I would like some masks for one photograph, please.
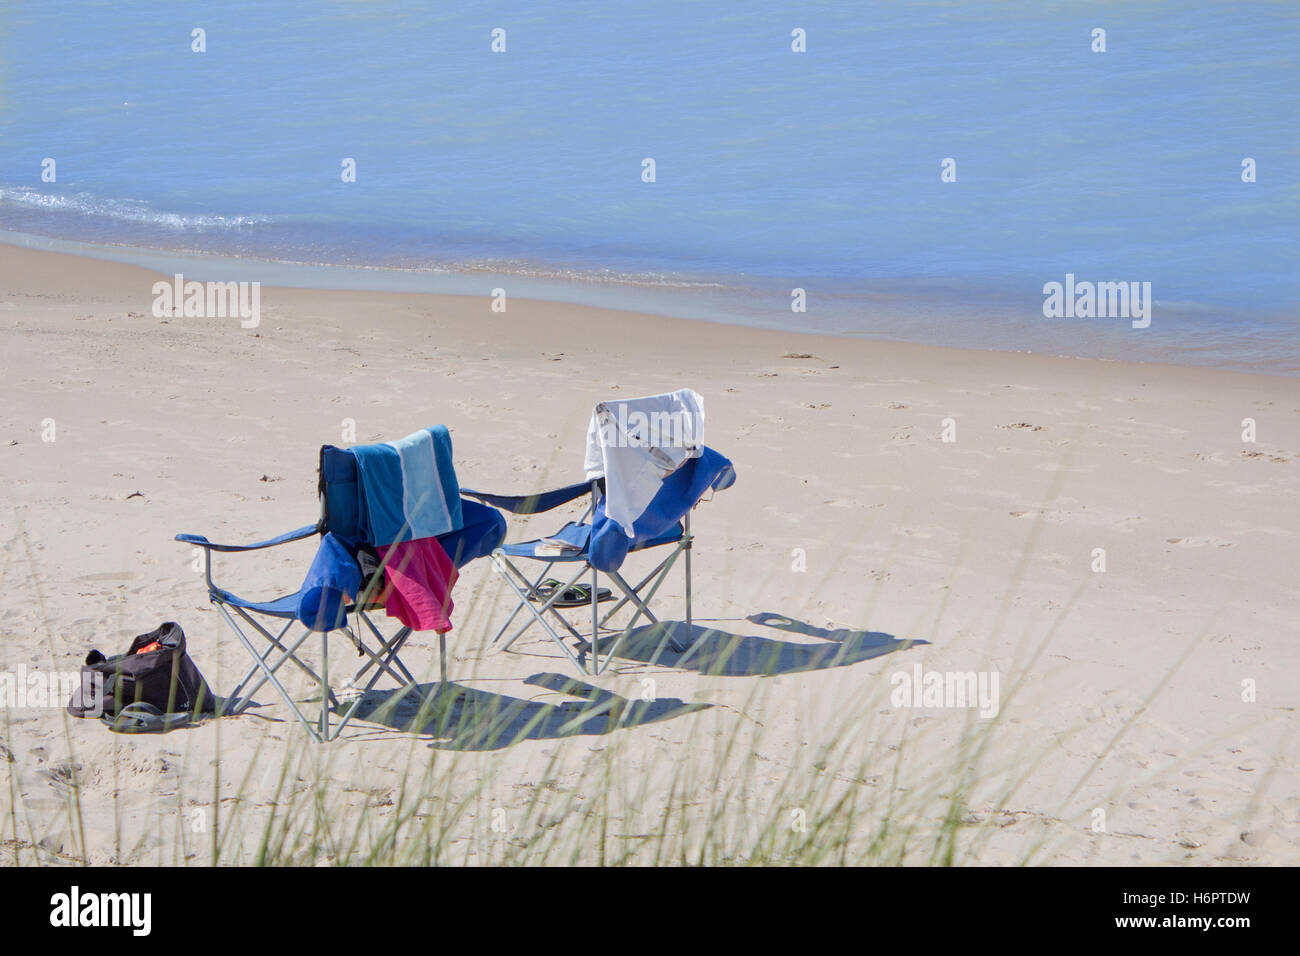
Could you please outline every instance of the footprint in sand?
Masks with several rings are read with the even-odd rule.
[[[1292,460],[1285,455],[1279,454],[1275,454],[1259,451],[1242,451],[1241,455],[1243,459],[1252,460],[1266,460],[1272,463],[1288,463]]]
[[[1234,542],[1212,536],[1198,536],[1200,537],[1178,538],[1171,538],[1167,539],[1167,543],[1173,544],[1185,547],[1204,547],[1208,546],[1221,547],[1230,547],[1234,546]]]
[[[922,529],[916,529],[898,526],[893,526],[893,530],[895,534],[899,534],[920,539],[927,539],[932,537],[932,532]]]
[[[127,570],[121,571],[113,571],[88,574],[76,577],[72,580],[79,581],[121,581],[134,579],[136,576],[135,572]]]

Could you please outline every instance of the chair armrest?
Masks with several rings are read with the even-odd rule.
[[[713,491],[721,491],[731,487],[736,481],[736,472],[734,466],[728,462],[726,467],[722,470],[712,483],[711,487]]]
[[[225,552],[242,552],[262,549],[303,539],[318,533],[319,527],[316,523],[280,535],[274,538],[248,545],[227,545],[210,543],[207,538],[201,535],[187,534],[176,534],[175,540],[195,545],[210,551]]]
[[[483,493],[464,488],[460,488],[461,494],[516,514],[528,515],[546,512],[591,492],[591,482],[585,481],[555,490],[528,495],[516,496]]]

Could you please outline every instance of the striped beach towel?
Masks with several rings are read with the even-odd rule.
[[[452,447],[449,433],[445,425],[435,425],[397,441],[351,448],[357,463],[360,495],[364,503],[362,518],[363,530],[372,546],[379,547],[399,542],[436,536],[460,529],[463,523],[459,486],[452,463]]]

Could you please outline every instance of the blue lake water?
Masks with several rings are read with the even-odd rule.
[[[413,5],[323,0],[317,3],[0,2],[0,231],[83,242],[121,258],[129,247],[275,261],[286,283],[475,292],[510,281],[532,294],[747,323],[953,345],[1194,363],[1300,375],[1300,3],[1153,4],[1003,3],[501,3]],[[1084,280],[1150,282],[1155,303],[1149,330],[1115,319],[1044,319],[1042,285],[1070,273]],[[807,313],[790,311],[793,287],[807,290]],[[956,182],[941,182],[941,161],[955,159]],[[793,29],[805,30],[807,53],[791,51]],[[1106,52],[1092,52],[1092,29],[1106,30]],[[491,52],[493,28],[505,29],[505,53]],[[191,51],[193,29],[205,30],[206,53]],[[43,159],[55,159],[56,181],[41,181]],[[341,181],[345,158],[356,160],[356,182]],[[1256,182],[1241,181],[1244,158],[1255,160]],[[655,160],[655,182],[643,182],[644,159]],[[242,268],[212,259],[213,273]]]

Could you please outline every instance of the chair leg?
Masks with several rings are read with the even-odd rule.
[[[237,714],[240,709],[236,706],[242,698],[245,702],[245,707],[251,699],[252,690],[247,696],[244,692],[249,683],[259,672],[258,665],[254,664],[245,673],[241,679],[223,700],[219,716],[232,715]],[[269,660],[273,651],[278,647],[283,648],[282,643],[295,621],[288,621],[260,656],[262,662]],[[257,685],[259,689],[266,682],[264,677]]]
[[[304,629],[304,633],[286,649],[281,644],[268,647],[266,653],[260,656],[237,690],[238,698],[233,691],[232,696],[227,699],[227,705],[223,710],[223,714],[236,715],[243,712],[252,701],[254,695],[269,681],[265,673],[250,687],[246,686],[251,676],[260,670],[278,671],[283,664],[290,660],[296,660],[297,649],[309,638],[312,632]],[[268,664],[271,654],[279,645],[284,653],[273,663]],[[311,679],[318,682],[318,675],[312,672]]]
[[[535,580],[531,581],[514,567],[509,561],[494,554],[490,559],[495,571],[509,582],[512,573],[522,582],[530,595],[537,596],[537,588],[555,562],[547,562],[538,575]],[[498,642],[523,608],[519,603],[491,639],[490,645]],[[512,641],[529,626],[526,625],[512,637]],[[509,641],[506,647],[501,649],[508,649]]]
[[[236,715],[244,710],[261,687],[270,683],[304,728],[313,742],[322,743],[336,739],[357,711],[364,697],[384,675],[391,677],[405,693],[419,683],[397,656],[412,632],[411,627],[403,627],[391,638],[387,638],[362,611],[357,612],[383,651],[377,653],[359,639],[361,628],[357,624],[356,633],[345,623],[342,629],[368,660],[354,675],[352,683],[357,684],[373,670],[360,694],[345,708],[331,689],[329,678],[329,632],[321,633],[320,672],[313,671],[297,655],[300,647],[316,632],[306,628],[297,639],[285,640],[295,621],[290,620],[278,633],[272,633],[237,606],[228,607],[214,600],[213,606],[249,654],[254,664],[237,685],[234,693],[223,700],[220,715]],[[277,675],[280,668],[290,660],[320,688],[320,713],[311,720],[304,714]],[[269,646],[260,653],[241,629],[232,611],[266,640]],[[445,638],[441,634],[442,680],[446,682]],[[331,711],[337,712],[340,718],[336,723],[331,720]]]
[[[441,679],[441,684],[447,684],[448,678],[446,656],[446,643],[445,632],[439,632],[438,636],[439,642]]]
[[[623,606],[629,603],[629,598],[625,595],[608,608],[600,620],[600,625],[604,625],[621,610]],[[661,562],[635,586],[632,590],[639,592],[644,587],[662,570],[665,562]]]
[[[328,675],[328,640],[329,632],[321,631],[322,657],[320,676],[321,697],[320,706],[320,738],[322,742],[330,740],[329,729],[329,705],[327,697],[329,692]]]
[[[489,644],[496,644],[504,634],[505,632],[514,621],[522,609],[522,605],[516,605],[516,607],[491,639]]]
[[[269,642],[282,651],[286,651],[285,660],[290,660],[313,682],[319,682],[319,675],[309,667],[296,656],[296,648],[300,645],[301,641],[294,645],[293,652],[288,652],[279,639],[241,608],[235,605],[234,609],[244,621],[256,630]],[[336,705],[337,701],[331,691],[330,698],[331,703]],[[290,621],[281,633],[285,633],[294,622]],[[313,632],[307,631],[304,636]],[[256,693],[255,689],[249,693]],[[277,664],[275,670],[281,665]]]
[[[632,623],[644,613],[652,623],[657,623],[657,619],[649,610],[647,606],[667,576],[677,559],[685,549],[686,539],[682,539],[668,556],[633,587],[616,572],[611,572],[610,576],[618,585],[624,594],[601,619],[601,625],[605,624],[626,604],[631,603],[638,608],[632,619]],[[643,601],[639,599],[640,592],[652,581],[654,582]]]
[[[690,530],[690,515],[689,510],[686,515],[684,524],[685,550],[684,562],[685,566],[685,585],[686,619],[687,640],[693,645],[692,596],[692,552],[693,540]]]
[[[613,643],[606,655],[605,663],[596,673],[603,673],[618,650],[632,631],[640,617],[644,616],[653,624],[661,623],[648,606],[671,571],[674,563],[683,550],[683,545],[679,545],[650,575],[634,588],[618,571],[607,572],[608,577],[624,592],[624,600],[633,604],[636,610]],[[669,632],[667,636],[669,647],[680,653],[687,651],[688,646],[684,646]],[[656,578],[644,598],[640,597],[639,590],[652,577]]]
[[[230,616],[223,605],[218,604],[217,609],[263,673],[264,680],[269,681],[315,742],[322,742],[317,732],[295,704],[291,696],[275,675],[275,668],[269,667]],[[294,650],[311,632],[307,632],[293,647]],[[283,663],[283,658],[276,666]]]
[[[495,555],[492,562],[497,571],[518,595],[526,593],[527,597],[522,596],[509,618],[493,639],[493,644],[500,638],[519,611],[527,608],[539,622],[542,614],[548,613],[578,641],[586,640],[585,636],[575,628],[552,606],[562,593],[579,580],[584,572],[580,569],[577,574],[557,590],[551,598],[543,600],[536,589],[556,562],[548,562],[536,579],[532,581],[503,557],[498,565]],[[526,620],[499,649],[504,652],[533,625],[534,620]],[[535,610],[529,597],[536,597],[539,608]],[[543,622],[545,629],[555,637],[554,630]]]
[[[594,676],[600,673],[599,660],[599,608],[598,573],[594,565],[591,569],[590,599],[592,624],[591,644],[592,650],[591,672]]]
[[[585,572],[582,568],[571,578],[555,590],[551,597],[542,599],[536,588],[555,562],[549,563],[535,581],[530,582],[526,576],[506,560],[502,559],[502,565],[497,570],[520,598],[520,602],[515,609],[515,613],[526,608],[539,620],[543,613],[548,613],[578,641],[586,640],[585,636],[570,624],[553,605],[568,589],[578,582]],[[500,650],[505,651],[532,625],[533,621],[525,621],[506,642]],[[536,603],[529,598],[537,598]]]
[[[546,619],[543,614],[548,611],[554,615],[579,639],[584,639],[551,605],[562,594],[563,590],[575,583],[584,574],[581,568],[577,575],[542,604],[540,608],[533,607],[529,600],[529,592],[519,585],[507,571],[498,565],[498,558],[494,553],[492,560],[498,571],[521,603],[521,607],[528,611],[534,621],[540,624],[560,649],[571,661],[579,671],[585,672],[585,669],[573,652]],[[519,636],[517,633],[506,646]],[[526,586],[527,579],[520,575]],[[508,562],[501,562],[508,566]]]
[[[640,588],[632,589],[617,571],[610,575],[625,593],[628,599],[637,609],[628,625],[629,629],[642,614],[652,623],[659,623],[658,619],[650,609],[649,605],[666,579],[681,551],[680,547],[662,564],[660,569],[657,573],[657,577],[644,598],[640,597]],[[676,646],[676,642],[672,641],[676,650],[683,649]]]
[[[384,672],[389,674],[399,685],[403,683],[418,684],[417,680],[402,663],[397,655],[412,631],[410,627],[403,627],[392,639],[385,639],[383,635],[364,612],[358,610],[355,615],[363,622],[386,653],[383,658],[371,650],[356,636],[349,633],[358,648],[369,660],[353,677],[354,683],[362,678],[371,666],[377,666]],[[401,677],[388,666],[390,662],[401,672]]]
[[[393,678],[400,686],[402,696],[418,684],[397,656],[412,632],[410,626],[405,626],[397,632],[391,640],[385,641],[382,635],[362,611],[356,615],[363,618],[387,653],[382,659],[362,643],[362,650],[372,658],[352,678],[354,687],[371,668],[378,664],[364,686],[357,689],[357,694],[348,707],[340,712],[340,718],[330,732],[330,740],[337,739],[354,716],[367,695],[385,674]],[[409,679],[405,682],[386,665],[391,660]]]
[[[595,670],[594,674],[599,675],[607,668],[627,638],[631,633],[640,617],[644,615],[653,623],[659,624],[658,620],[648,608],[647,602],[653,598],[654,591],[662,581],[671,567],[671,557],[651,592],[643,603],[635,591],[618,571],[607,572],[610,578],[638,608],[611,644],[606,654],[604,664]]]

